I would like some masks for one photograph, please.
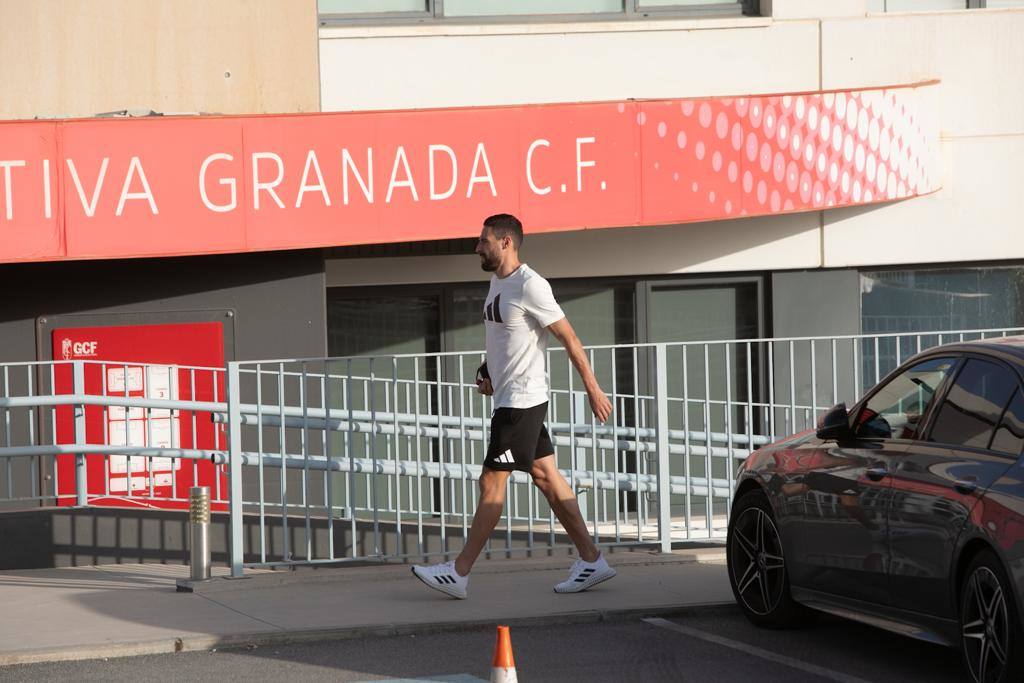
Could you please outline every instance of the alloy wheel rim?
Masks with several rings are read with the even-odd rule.
[[[965,655],[973,680],[982,683],[999,680],[1005,667],[1009,650],[1009,625],[1007,604],[1002,586],[994,572],[987,567],[978,567],[967,582],[963,603],[962,616],[962,641]]]
[[[767,615],[775,609],[781,600],[785,583],[785,564],[778,532],[771,517],[760,508],[752,507],[744,511],[734,525],[731,542],[732,546],[730,555],[733,575],[738,594],[744,605],[752,612],[759,615]]]

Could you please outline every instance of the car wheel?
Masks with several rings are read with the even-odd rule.
[[[759,489],[746,493],[735,503],[729,524],[727,543],[727,564],[730,583],[736,600],[748,619],[760,626],[779,628],[796,626],[808,619],[811,611],[792,600],[781,539],[766,495]]]
[[[1001,562],[993,552],[987,550],[978,554],[967,569],[960,587],[960,612],[961,642],[964,662],[972,680],[978,683],[1000,683],[1024,680],[1024,658],[1019,650],[1024,645],[1012,590]]]

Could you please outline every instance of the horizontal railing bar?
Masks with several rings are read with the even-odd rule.
[[[382,433],[394,435],[394,429],[384,431],[361,428],[350,429],[348,420],[344,418],[332,418],[329,423],[324,422],[328,411],[317,408],[298,408],[264,405],[261,410],[257,406],[242,404],[242,425],[255,426],[261,422],[263,426],[280,427],[282,423],[280,416],[281,412],[285,413],[284,427],[289,428],[324,429],[327,423],[331,431],[352,431]],[[396,420],[403,425],[418,424],[433,427],[437,425],[481,429],[490,423],[489,419],[474,417],[419,415],[408,413],[392,413],[337,409],[329,412],[355,418],[353,425],[372,424],[381,427],[393,426]],[[557,422],[547,423],[548,432],[553,433],[606,436],[611,435],[639,438],[656,436],[656,430],[651,428],[603,425],[592,426]],[[435,429],[432,433],[425,433],[421,430],[400,430],[399,436],[426,436],[458,439],[462,437],[462,431],[447,431],[442,436]],[[680,440],[689,439],[706,443],[706,432],[700,431],[669,430],[670,438]],[[711,442],[727,442],[730,435],[720,432],[711,432]],[[751,439],[756,446],[770,443],[770,437],[754,435]],[[732,442],[743,444],[748,442],[748,434],[733,434]],[[214,422],[226,424],[228,419],[224,413],[213,413]],[[477,438],[481,436],[478,431],[466,433],[467,438],[470,433]],[[607,448],[613,448],[609,440]]]
[[[359,422],[349,423],[345,420],[330,420],[331,430],[341,433],[376,434],[388,436],[434,438],[440,438],[451,441],[457,441],[461,439],[481,441],[483,437],[482,429],[471,429],[461,430],[455,427],[444,427],[420,426],[400,424],[396,426],[394,422]],[[596,442],[598,449],[645,452],[654,452],[657,447],[654,442],[619,439],[615,440],[598,438]],[[575,439],[559,435],[559,430],[549,428],[555,435],[551,437],[555,446],[593,447],[595,442],[589,435],[589,430],[581,432]],[[706,455],[707,446],[693,446],[687,447],[677,444],[671,444],[669,452],[675,454]],[[713,456],[727,457],[731,454],[728,449],[712,446],[710,451]],[[732,449],[731,456],[739,458],[746,458],[750,451],[742,449]],[[263,426],[280,426],[280,420],[264,416]],[[258,420],[253,416],[243,417],[243,424],[256,425]],[[296,423],[287,424],[291,427],[302,428],[301,420],[295,418]],[[604,434],[616,433],[610,428],[604,428]],[[725,434],[721,436],[720,443],[726,442]],[[682,432],[674,438],[683,440]],[[702,438],[696,441],[703,443]]]
[[[473,464],[403,461],[363,458],[344,458],[328,460],[322,456],[310,456],[306,458],[294,455],[283,458],[285,468],[307,468],[311,470],[412,477],[419,475],[431,478],[478,480],[482,471],[482,466]],[[559,470],[568,478],[574,476],[577,483],[581,488],[641,492],[652,492],[656,490],[657,474],[596,472],[585,470]],[[729,480],[711,478],[712,497],[728,497]],[[707,478],[691,477],[690,490],[693,495],[707,495]],[[686,476],[672,475],[670,479],[673,494],[685,494],[687,483]],[[261,455],[245,451],[242,455],[243,466],[258,466]],[[263,467],[282,467],[282,457],[273,455],[262,455]],[[513,483],[526,484],[533,481],[527,472],[513,471],[510,478]],[[223,453],[214,455],[213,462],[217,464],[228,464],[228,455]]]
[[[224,412],[228,409],[225,402],[214,402],[162,399],[152,399],[141,397],[109,396],[73,394],[59,394],[61,395],[0,397],[0,408],[25,408],[51,406],[71,406],[86,405],[116,407],[143,408],[197,412]]]
[[[195,449],[178,449],[151,447],[123,446],[114,446],[106,444],[55,444],[53,445],[25,446],[0,448],[0,459],[6,458],[33,457],[57,455],[93,454],[98,455],[120,455],[132,457],[149,457],[203,460],[213,460],[216,455],[225,455],[223,451]]]

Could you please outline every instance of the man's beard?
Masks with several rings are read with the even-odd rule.
[[[481,255],[481,267],[483,271],[490,272],[495,272],[498,268],[500,264],[498,260],[493,258],[486,255]]]

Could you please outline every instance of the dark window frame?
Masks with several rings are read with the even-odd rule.
[[[964,7],[960,8],[966,10],[987,8],[987,0],[962,0]],[[889,11],[887,8],[882,11],[888,13]],[[943,10],[932,10],[935,11],[945,11]],[[908,10],[899,10],[903,12]],[[922,10],[926,12],[930,10]]]
[[[318,13],[318,24],[322,27],[330,27],[356,25],[477,24],[556,23],[573,23],[669,19],[733,17],[738,16],[760,16],[760,0],[737,0],[729,4],[680,5],[659,7],[643,7],[643,0],[623,0],[621,12],[609,12],[550,14],[524,14],[473,16],[446,16],[444,12],[444,0],[425,0],[426,9],[422,11],[393,11],[377,13]]]

